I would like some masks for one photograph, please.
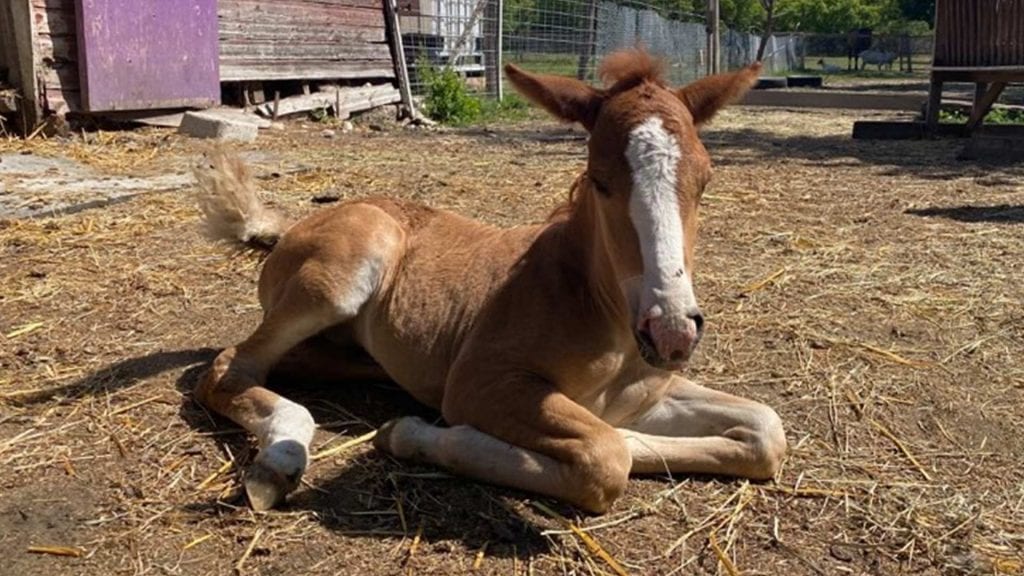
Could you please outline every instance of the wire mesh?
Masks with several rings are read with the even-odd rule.
[[[500,64],[511,62],[533,71],[560,74],[597,83],[596,70],[603,56],[618,49],[641,45],[668,62],[668,81],[678,85],[702,77],[707,67],[707,30],[704,15],[675,11],[636,0],[402,0],[399,6],[399,19],[413,93],[423,93],[424,69],[447,67],[458,71],[470,87],[490,96],[498,95]],[[734,69],[750,63],[755,58],[760,36],[727,30],[723,26],[721,34],[721,65],[723,70]],[[781,72],[799,67],[799,35],[777,35],[771,39],[765,60],[768,71]]]
[[[802,63],[801,67],[809,71],[831,74],[840,74],[858,71],[875,72],[898,72],[926,74],[930,69],[934,43],[934,35],[914,36],[903,34],[879,34],[868,31],[860,31],[847,34],[799,34],[798,39],[798,50]],[[860,57],[866,52],[874,52],[865,58]]]

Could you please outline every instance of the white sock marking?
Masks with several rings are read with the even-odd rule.
[[[665,130],[661,118],[651,117],[632,130],[625,155],[633,172],[633,188],[629,205],[630,215],[639,238],[644,268],[638,321],[643,322],[642,315],[651,310],[654,316],[671,312],[682,313],[696,307],[696,300],[684,261],[684,234],[677,194],[677,168],[682,155],[676,137]]]
[[[275,404],[270,415],[257,423],[254,431],[259,441],[260,453],[256,460],[288,476],[298,476],[306,467],[308,460],[308,450],[315,431],[315,422],[306,408],[285,398],[280,398]]]

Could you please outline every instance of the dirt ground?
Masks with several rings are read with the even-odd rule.
[[[700,383],[772,404],[785,421],[791,451],[775,483],[703,477],[637,477],[609,515],[592,518],[554,501],[450,477],[436,469],[394,461],[357,439],[396,414],[431,414],[394,387],[352,382],[321,389],[301,382],[276,382],[276,388],[310,407],[319,425],[313,453],[343,447],[313,462],[305,483],[283,509],[260,515],[248,509],[238,489],[239,473],[255,454],[249,436],[192,402],[193,383],[217,349],[245,337],[261,317],[254,293],[260,258],[210,243],[201,234],[186,178],[202,144],[161,130],[89,134],[69,142],[0,142],[0,196],[10,217],[0,221],[0,496],[0,573],[15,575],[90,574],[615,574],[610,558],[629,574],[1024,574],[1024,257],[1024,166],[983,166],[954,160],[962,143],[951,141],[851,141],[852,122],[872,114],[742,108],[723,113],[703,138],[716,163],[715,178],[704,199],[696,287],[708,320],[707,334],[688,373]],[[584,142],[577,133],[548,121],[465,131],[367,130],[324,137],[321,125],[292,123],[244,147],[271,202],[298,216],[334,199],[382,193],[411,198],[504,225],[540,221],[560,202],[583,161]]]

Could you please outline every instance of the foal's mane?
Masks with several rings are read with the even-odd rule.
[[[642,48],[631,48],[617,51],[607,56],[602,62],[598,70],[598,74],[605,86],[607,94],[614,94],[626,91],[645,81],[653,82],[664,87],[664,74],[666,66],[665,60],[652,55]]]

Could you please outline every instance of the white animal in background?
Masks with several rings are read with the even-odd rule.
[[[832,74],[839,73],[843,70],[839,66],[832,64],[826,63],[823,59],[819,59],[818,63],[821,67],[824,72]]]
[[[862,61],[862,70],[865,65],[870,64],[877,65],[880,71],[884,65],[891,70],[893,61],[897,58],[895,53],[873,49],[862,51],[859,55]]]

